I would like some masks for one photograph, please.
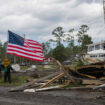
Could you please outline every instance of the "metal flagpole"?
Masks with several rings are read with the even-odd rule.
[[[7,41],[5,51],[5,58],[7,58],[7,50],[9,37],[9,34],[7,32]]]
[[[26,35],[24,33],[23,37],[25,41],[25,39]],[[22,62],[24,63],[24,57]]]
[[[105,22],[105,0],[103,0],[103,6],[104,18],[104,24]]]

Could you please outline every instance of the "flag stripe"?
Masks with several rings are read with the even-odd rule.
[[[42,58],[43,58],[43,55],[38,53],[31,53],[18,49],[8,48],[8,51],[18,52],[24,54],[28,56],[28,55],[31,56],[36,56]]]
[[[35,49],[40,49],[42,52],[42,48],[41,48],[37,46],[24,44],[24,47],[29,47]]]
[[[22,57],[33,60],[38,61],[43,61],[44,59],[44,57],[42,49],[42,45],[38,42],[33,40],[27,39],[25,39],[18,35],[10,31],[9,32],[9,38],[7,50],[7,54],[13,54],[17,56]]]
[[[38,47],[42,49],[42,46],[38,44],[35,44],[28,42],[26,42],[25,40],[24,45],[27,45],[27,44],[28,43],[28,45],[31,45],[29,46],[34,46]]]
[[[34,43],[41,45],[39,42],[32,40],[28,39],[24,39],[29,42]]]
[[[27,59],[38,61],[43,61],[43,57],[42,59],[38,57],[26,56],[24,54],[16,52],[15,53],[11,51],[8,51],[7,54],[13,54],[17,56],[26,58]]]
[[[36,52],[41,53],[42,53],[42,50],[38,49],[33,50],[27,47],[24,47],[12,44],[8,44],[8,48],[15,48],[23,50],[29,52],[33,52],[38,53]]]
[[[35,44],[25,41],[24,44],[24,45],[28,46],[27,45],[34,47],[36,47],[42,49],[42,46],[41,45]]]

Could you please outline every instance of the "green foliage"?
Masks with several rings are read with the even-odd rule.
[[[92,43],[92,39],[87,33],[89,29],[90,28],[86,25],[81,25],[77,33],[77,34],[75,34],[75,29],[73,28],[68,30],[67,34],[64,34],[64,31],[63,27],[60,26],[55,28],[52,32],[52,34],[54,37],[54,39],[50,39],[50,40],[43,43],[42,44],[43,48],[43,52],[46,58],[47,57],[53,57],[58,60],[62,62],[65,60],[69,59],[71,55],[72,56],[74,57],[73,60],[74,58],[75,60],[75,55],[82,55],[81,52],[84,54],[85,51],[86,53],[87,45]],[[29,62],[29,64],[33,64],[32,63],[31,61],[24,58],[18,57],[12,54],[8,54],[8,57],[11,63],[15,63],[16,60],[16,63],[20,63],[21,64],[23,62]],[[4,60],[2,59],[4,59],[6,54],[7,42],[4,43],[0,42],[0,56],[1,54],[0,59]],[[65,42],[67,46],[65,47],[64,48]],[[77,35],[78,40],[77,38],[76,40],[75,37]]]
[[[61,62],[62,62],[67,59],[67,55],[66,55],[64,46],[62,44],[58,46],[53,50],[53,57]]]
[[[64,41],[68,42],[68,47],[73,49],[74,45],[74,40],[75,42],[74,37],[74,29],[70,29],[68,32],[68,34],[66,36],[66,40]]]
[[[87,49],[87,46],[88,44],[92,44],[93,42],[92,43],[92,38],[90,36],[86,35],[83,36],[82,45],[82,49]]]
[[[79,67],[84,65],[83,61],[80,59],[77,61],[77,65],[75,66]]]
[[[48,41],[44,43],[42,43],[43,49],[43,53],[46,57],[51,49],[49,41]]]
[[[62,27],[58,27],[56,28],[52,31],[52,35],[56,38],[55,40],[51,39],[51,41],[56,42],[57,42],[58,47],[61,43],[62,39],[64,36],[64,32]]]
[[[87,32],[89,29],[90,28],[86,25],[81,25],[81,26],[79,30],[77,36],[78,36],[78,40],[79,46],[80,46],[82,51],[82,49],[86,49],[88,44],[94,43],[92,42],[92,38],[87,34]]]

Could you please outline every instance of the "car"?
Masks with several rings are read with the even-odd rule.
[[[68,65],[72,63],[70,60],[67,60],[63,62],[64,65]]]
[[[23,63],[22,61],[21,66],[26,66],[27,65],[24,61]]]

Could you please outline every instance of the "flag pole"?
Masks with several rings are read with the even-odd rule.
[[[24,33],[23,37],[25,41],[25,39],[26,35]],[[24,59],[23,57],[23,61],[24,63]]]
[[[9,34],[7,32],[7,42],[5,50],[5,58],[7,58],[7,50],[9,37]]]

